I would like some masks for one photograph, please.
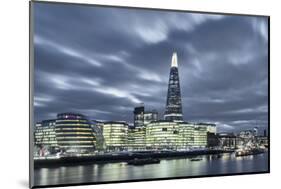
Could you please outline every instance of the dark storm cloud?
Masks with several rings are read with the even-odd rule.
[[[267,19],[263,17],[230,16],[145,10],[123,9],[73,5],[35,3],[34,30],[35,64],[35,90],[34,94],[35,120],[54,118],[59,112],[75,112],[82,113],[96,119],[132,121],[132,113],[134,106],[142,102],[150,109],[157,109],[162,116],[165,106],[170,63],[172,52],[176,50],[178,54],[184,118],[191,121],[204,121],[216,123],[220,131],[235,131],[256,126],[267,129],[268,93],[268,86]]]

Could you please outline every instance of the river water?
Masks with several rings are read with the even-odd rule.
[[[173,177],[196,176],[202,176],[222,174],[244,173],[251,172],[263,172],[268,170],[268,155],[267,153],[256,155],[241,157],[237,157],[233,154],[224,154],[220,157],[213,155],[207,155],[199,156],[203,159],[200,161],[192,161],[188,158],[174,159],[161,159],[160,164],[149,164],[140,166],[128,165],[124,162],[118,163],[94,164],[90,165],[62,166],[58,168],[43,168],[35,169],[34,176],[36,186],[64,184],[68,184],[92,182],[120,181],[124,180],[166,178]]]

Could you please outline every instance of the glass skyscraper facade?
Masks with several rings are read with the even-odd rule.
[[[178,67],[177,53],[174,52],[172,56],[172,61],[170,70],[170,74],[169,79],[167,96],[166,107],[164,115],[164,119],[170,121],[179,121],[183,120],[182,111],[181,95],[180,86],[179,76]]]

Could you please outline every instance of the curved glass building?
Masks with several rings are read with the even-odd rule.
[[[104,122],[102,127],[104,140],[106,148],[109,150],[122,150],[126,148],[127,148],[128,134],[128,124],[125,122],[112,121],[108,122]]]
[[[63,149],[68,152],[75,152],[79,153],[90,152],[94,150],[95,148],[96,138],[91,127],[91,123],[90,122],[84,115],[75,113],[62,113],[57,115],[56,126],[56,136],[59,147]]]
[[[146,126],[146,146],[149,150],[150,148],[155,149],[176,149],[180,144],[179,129],[179,125],[177,122],[165,121],[153,121]]]

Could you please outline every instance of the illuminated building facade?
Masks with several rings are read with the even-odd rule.
[[[205,126],[207,128],[207,132],[216,134],[217,132],[216,125],[215,124],[207,123],[199,123],[196,125]]]
[[[135,107],[134,112],[134,127],[143,127],[144,125],[144,107],[142,104],[141,106]]]
[[[146,130],[146,148],[151,149],[171,149],[175,150],[182,149],[187,149],[191,147],[203,147],[203,148],[207,146],[207,125],[200,125],[193,123],[184,122],[164,121],[153,121],[147,125]]]
[[[146,145],[146,127],[150,122],[158,120],[158,112],[156,111],[145,111],[145,109],[143,105],[142,106],[136,107],[134,110],[134,125],[128,129],[128,146],[130,150],[141,150],[145,149]]]
[[[194,124],[186,122],[182,122],[178,123],[179,125],[179,139],[180,143],[179,141],[180,147],[182,149],[186,149],[193,146],[194,137],[193,134],[194,128]]]
[[[145,145],[146,129],[145,127],[129,127],[128,132],[128,149],[131,150],[141,150],[145,149]]]
[[[128,124],[125,122],[109,121],[111,122],[104,122],[102,128],[102,129],[104,140],[105,145],[107,150],[123,150],[127,148],[128,136]]]
[[[170,121],[179,121],[183,120],[182,109],[181,97],[180,84],[179,78],[178,67],[177,54],[175,53],[173,53],[172,57],[172,61],[170,70],[170,74],[168,86],[167,98],[166,105],[166,109],[164,115],[164,119]]]
[[[58,145],[56,137],[55,126],[56,124],[55,120],[45,120],[41,122],[38,122],[35,126],[35,130],[34,137],[35,141],[34,141],[36,146],[41,147],[55,148],[59,146]]]
[[[95,134],[96,141],[95,146],[96,150],[99,150],[100,151],[105,149],[104,139],[102,131],[102,127],[103,123],[99,121],[93,120],[91,122],[91,127],[93,131],[94,136]]]
[[[158,112],[154,110],[150,111],[145,111],[145,109],[143,105],[142,106],[136,107],[135,106],[134,113],[134,127],[144,127],[149,123],[152,121],[157,121],[158,119]]]
[[[195,124],[194,126],[193,135],[194,140],[193,141],[193,146],[196,147],[206,147],[207,145],[207,127],[205,126]]]
[[[146,126],[146,147],[149,149],[175,149],[180,145],[179,134],[179,125],[177,122],[165,121],[153,121]]]
[[[224,149],[236,149],[237,147],[237,142],[238,144],[237,140],[238,140],[235,134],[233,133],[219,133],[218,135],[220,142],[220,147],[222,147]]]
[[[145,111],[144,114],[144,125],[146,128],[146,125],[153,121],[157,121],[158,119],[158,112],[155,110],[151,110],[153,111]]]
[[[94,150],[95,148],[96,138],[91,127],[91,123],[90,122],[84,115],[73,113],[62,113],[57,115],[56,126],[56,135],[59,147],[63,149],[68,152],[75,152],[79,153],[90,152]]]

